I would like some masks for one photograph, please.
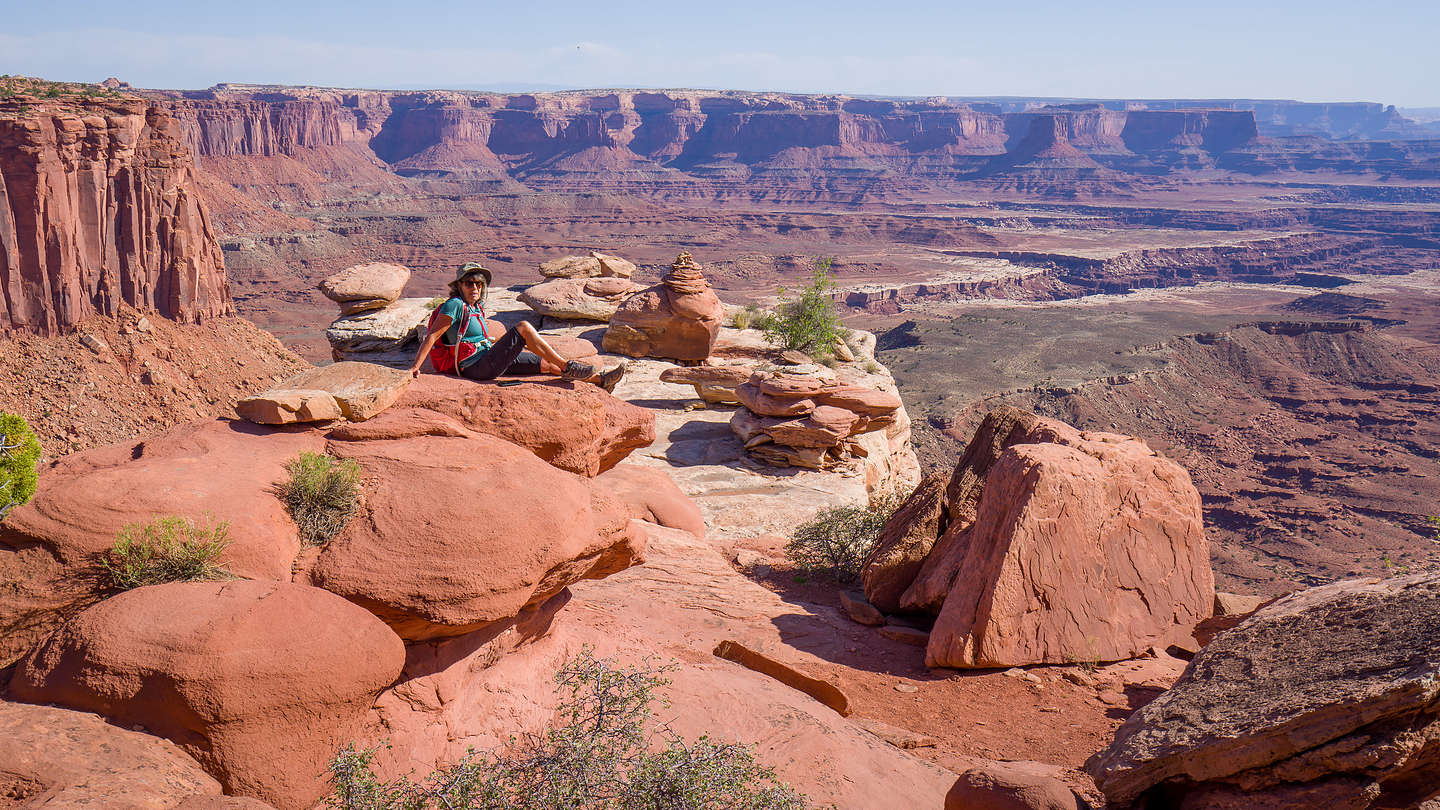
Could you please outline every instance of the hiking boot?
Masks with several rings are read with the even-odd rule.
[[[577,360],[571,360],[567,362],[564,370],[560,377],[565,380],[580,381],[588,380],[596,376],[598,369],[592,364]]]
[[[618,383],[623,377],[627,369],[626,364],[622,361],[616,366],[600,375],[596,383],[607,392],[612,393]]]

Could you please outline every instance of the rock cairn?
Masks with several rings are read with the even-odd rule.
[[[318,286],[321,292],[341,307],[340,315],[325,332],[335,361],[358,360],[399,367],[407,366],[414,356],[406,349],[413,349],[432,310],[429,298],[400,298],[411,272],[402,266],[382,263],[371,263],[353,266],[322,281]]]
[[[633,294],[618,307],[603,338],[604,350],[636,357],[648,356],[686,361],[700,361],[710,356],[725,314],[724,307],[703,276],[702,267],[686,252],[679,255],[660,283]]]
[[[926,665],[969,668],[1116,661],[1175,644],[1193,650],[1192,628],[1212,613],[1214,588],[1198,493],[1185,470],[1132,437],[1078,431],[1065,424],[1007,407],[988,413],[947,482],[927,478],[888,522],[862,573],[867,600],[882,611],[936,614],[926,651]]]

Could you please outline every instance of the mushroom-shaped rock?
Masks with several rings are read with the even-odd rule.
[[[258,798],[281,807],[308,807],[325,793],[325,766],[338,748],[355,739],[377,694],[401,673],[405,654],[403,642],[373,615],[331,593],[291,582],[235,581],[219,583],[175,583],[138,588],[93,605],[66,622],[20,663],[10,684],[14,697],[96,712],[122,725],[139,725],[178,744],[224,784],[227,792]]]
[[[0,701],[0,800],[6,808],[100,807],[121,810],[197,806],[202,799],[222,799],[220,784],[172,742],[140,732],[118,728],[96,714],[53,707]]]
[[[553,279],[528,288],[519,295],[519,300],[541,315],[563,319],[608,322],[618,308],[627,298],[646,287],[625,278],[593,278]]]
[[[340,304],[342,316],[384,308],[399,299],[410,276],[410,271],[402,266],[385,263],[369,263],[350,267],[323,280],[318,286],[321,292],[328,298]]]
[[[630,278],[637,269],[634,264],[618,256],[596,252],[585,255],[568,256],[540,263],[539,270],[541,275],[547,278],[578,278],[609,277]]]
[[[1440,574],[1430,572],[1385,580],[1347,580],[1298,592],[1268,605],[1203,649],[1169,690],[1131,715],[1116,732],[1114,741],[1085,765],[1113,807],[1149,806],[1151,796],[1176,807],[1355,808],[1418,807],[1440,794],[1440,615]]]
[[[556,467],[591,477],[616,465],[634,450],[651,444],[655,438],[654,412],[618,399],[592,384],[555,381],[504,386],[436,375],[421,375],[391,409],[366,423],[343,426],[329,434],[333,439],[354,440],[398,438],[414,435],[493,435],[527,448]]]
[[[746,382],[753,373],[749,365],[738,365],[716,366],[702,365],[686,367],[682,366],[664,369],[659,377],[662,382],[693,385],[698,396],[706,402],[721,404],[741,404],[735,390]]]
[[[549,466],[526,449],[488,435],[468,437],[423,436],[401,440],[332,442],[332,454],[356,461],[370,480],[361,514],[335,539],[328,543],[311,573],[312,582],[371,610],[407,640],[418,641],[466,634],[513,617],[540,604],[574,582],[616,573],[640,561],[644,539],[629,530],[630,514],[624,505],[585,478]]]
[[[214,420],[183,424],[150,439],[92,449],[64,457],[43,470],[35,500],[12,511],[0,527],[0,580],[8,585],[0,590],[0,663],[9,664],[70,614],[102,596],[95,574],[98,556],[111,547],[119,531],[129,524],[146,523],[158,516],[181,516],[202,524],[227,521],[230,543],[218,561],[232,573],[246,577],[288,581],[301,544],[293,522],[270,488],[285,477],[285,464],[303,451],[323,451],[325,439],[316,432],[282,432],[240,421]]]
[[[703,360],[710,355],[724,317],[724,307],[689,254],[682,253],[659,284],[633,294],[620,306],[611,318],[602,342],[604,350],[638,357],[646,356],[693,361]]]
[[[1067,431],[1065,443],[1019,444],[1003,452],[988,472],[975,521],[958,544],[964,551],[954,581],[931,633],[925,660],[929,666],[1002,667],[1084,660],[1118,661],[1184,639],[1198,621],[1210,615],[1214,588],[1198,493],[1185,471],[1138,440],[1110,434]]]
[[[283,424],[334,419],[341,416],[351,421],[364,421],[383,411],[398,399],[413,378],[408,373],[372,363],[345,361],[311,369],[277,384],[272,389],[241,400],[236,404],[236,411],[243,419],[262,424]],[[313,403],[334,402],[334,408],[312,407]],[[303,403],[301,407],[291,409],[291,402]]]

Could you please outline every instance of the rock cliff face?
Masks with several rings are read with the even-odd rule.
[[[114,315],[122,303],[187,323],[231,313],[231,304],[222,255],[197,186],[196,173],[182,133],[164,107],[133,98],[28,107],[15,100],[0,106],[0,330],[58,334],[93,314]]]

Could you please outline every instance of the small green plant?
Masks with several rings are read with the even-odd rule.
[[[128,525],[120,531],[114,544],[103,557],[102,566],[110,588],[121,590],[171,582],[223,580],[234,577],[216,561],[230,543],[227,523],[221,522],[208,527],[201,527],[185,517],[168,516],[157,518],[148,523]]]
[[[0,522],[4,519],[13,508],[31,500],[35,493],[38,481],[37,465],[42,452],[40,444],[24,418],[16,414],[0,412]]]
[[[752,303],[737,311],[732,315],[731,324],[734,328],[743,330],[758,326],[769,314],[766,310]]]
[[[862,566],[874,546],[886,522],[904,499],[895,494],[874,499],[868,506],[842,506],[823,510],[810,520],[796,528],[786,548],[787,557],[803,572],[827,577],[838,582],[854,582],[860,575]]]
[[[290,478],[277,486],[276,491],[298,528],[302,543],[309,546],[323,545],[340,533],[354,516],[359,507],[361,470],[354,461],[337,459],[320,453],[302,452],[285,466]]]
[[[429,311],[433,311],[448,300],[444,297],[434,297],[425,303],[424,308]]]
[[[829,274],[832,262],[828,257],[817,261],[809,284],[792,297],[787,296],[784,287],[778,291],[781,299],[774,312],[762,317],[755,325],[762,329],[767,340],[786,349],[799,350],[821,360],[833,353],[833,347],[843,334],[833,297],[835,285]]]
[[[657,690],[668,682],[661,675],[667,670],[649,664],[624,668],[586,648],[563,664],[556,676],[557,689],[564,694],[557,712],[559,722],[542,734],[525,736],[501,752],[469,752],[458,761],[416,782],[406,777],[387,782],[376,778],[371,764],[377,748],[344,747],[330,763],[332,791],[326,806],[343,810],[419,810],[459,808],[480,810],[801,810],[805,798],[777,780],[773,771],[757,764],[749,747],[702,738],[688,743],[652,716]]]

